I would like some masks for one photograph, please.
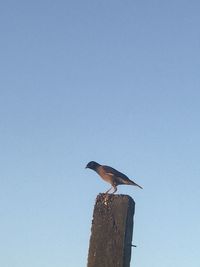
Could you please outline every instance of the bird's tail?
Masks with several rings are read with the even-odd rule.
[[[144,188],[142,187],[136,183],[130,180],[130,183],[128,184],[136,186],[142,189]]]

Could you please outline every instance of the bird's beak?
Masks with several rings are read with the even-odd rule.
[[[87,164],[85,168],[85,169],[88,168]]]

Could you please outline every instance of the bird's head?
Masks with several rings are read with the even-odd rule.
[[[90,168],[88,169],[96,170],[97,167],[101,165],[94,161],[92,161],[88,163],[85,168]]]

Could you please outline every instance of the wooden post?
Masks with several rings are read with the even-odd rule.
[[[135,202],[130,196],[126,195],[103,194],[99,194],[97,197],[94,209],[91,233],[87,267],[129,267],[131,258],[132,239],[133,227],[133,219],[135,208]]]

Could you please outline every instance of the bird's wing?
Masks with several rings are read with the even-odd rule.
[[[142,187],[134,182],[134,181],[131,180],[124,174],[109,166],[107,166],[103,165],[102,167],[107,175],[113,176],[114,179],[116,184],[118,185],[121,184],[125,184],[134,185],[140,187],[142,190]]]
[[[106,165],[102,166],[106,173],[113,176],[119,180],[118,182],[122,183],[120,182],[124,181],[129,181],[130,179],[124,174],[109,166],[104,166]]]

